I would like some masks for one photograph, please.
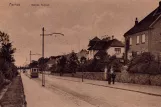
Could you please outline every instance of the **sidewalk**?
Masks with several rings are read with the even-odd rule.
[[[101,86],[110,88],[122,90],[135,92],[149,95],[157,96],[161,97],[161,87],[157,86],[141,85],[137,84],[121,83],[116,82],[113,86],[113,84],[109,85],[108,82],[109,81],[103,81],[93,80],[83,79],[85,81],[83,82],[87,84]],[[63,76],[63,77],[51,75],[52,76],[57,79],[61,79],[71,81],[78,82],[82,82],[82,79],[83,78],[79,78],[67,77]]]

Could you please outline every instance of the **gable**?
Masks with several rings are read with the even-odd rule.
[[[149,29],[150,29],[151,25],[152,25],[157,21],[161,14],[161,6],[160,6],[157,8],[148,15],[142,20],[137,24],[134,26],[128,31],[123,35],[125,36],[130,35],[140,32],[145,31]]]
[[[124,47],[124,44],[122,42],[115,39],[112,43],[111,46],[112,47]]]

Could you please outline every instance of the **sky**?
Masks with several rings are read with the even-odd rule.
[[[45,34],[54,33],[63,33],[64,36],[59,35],[55,36],[56,35],[50,36],[45,36],[45,57],[60,55],[69,53],[73,50],[77,52],[82,49],[87,49],[88,44],[89,40],[96,36],[101,38],[105,35],[111,36],[114,35],[114,37],[120,40],[124,40],[123,36],[126,31],[133,27],[135,22],[135,19],[137,16],[139,21],[143,19],[147,15],[151,12],[157,7],[159,6],[159,0],[1,0],[0,7],[0,30],[10,35],[10,39],[13,43],[13,47],[17,48],[14,56],[16,60],[15,64],[18,66],[22,66],[25,64],[29,63],[29,54],[30,50],[33,54],[39,53],[37,54],[42,54],[42,37],[39,35],[42,34],[42,27],[46,28],[45,29]],[[32,60],[36,60],[42,56],[38,55],[34,55],[36,56],[32,56]],[[39,6],[33,6],[33,4],[39,4]],[[42,6],[41,4],[46,4],[46,6]]]

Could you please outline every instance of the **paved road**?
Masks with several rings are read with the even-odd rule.
[[[22,79],[24,84],[25,92],[28,104],[28,107],[160,107],[161,103],[161,97],[157,96],[153,96],[139,93],[122,90],[114,89],[106,87],[99,86],[87,84],[81,82],[77,82],[71,81],[55,78],[55,76],[46,76],[46,85],[45,87],[41,87],[41,78],[35,79],[30,79],[26,76],[22,74]]]

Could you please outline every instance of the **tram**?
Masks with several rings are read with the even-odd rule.
[[[38,78],[39,76],[39,68],[31,68],[30,77],[33,78]]]

